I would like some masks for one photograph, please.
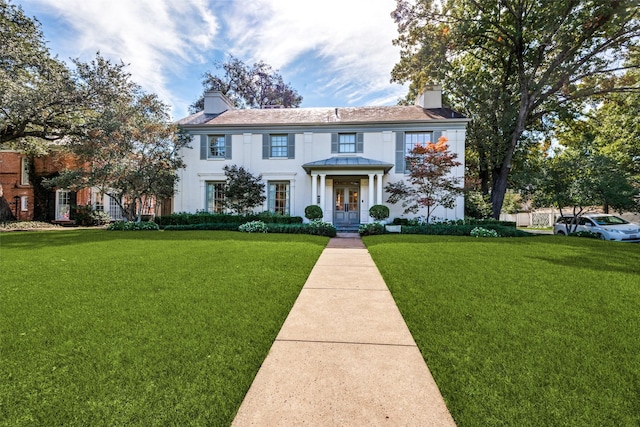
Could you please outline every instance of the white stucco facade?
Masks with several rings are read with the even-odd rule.
[[[387,204],[384,186],[388,183],[408,178],[400,162],[404,155],[399,150],[406,150],[405,136],[419,134],[435,142],[440,135],[448,139],[449,149],[458,154],[457,160],[462,163],[451,172],[456,176],[464,177],[464,150],[467,119],[449,110],[438,109],[430,110],[417,107],[384,107],[300,109],[246,110],[205,111],[178,122],[193,136],[192,148],[183,150],[182,154],[187,166],[181,170],[173,205],[174,212],[212,211],[212,183],[225,181],[223,166],[228,165],[242,166],[254,175],[262,175],[268,199],[256,211],[275,210],[273,197],[286,198],[286,214],[304,217],[305,206],[317,204],[323,209],[324,220],[338,226],[345,221],[352,227],[373,221],[368,214],[369,208],[375,204],[386,204],[391,210],[390,221],[395,217],[413,217],[403,214],[402,206]],[[449,219],[464,218],[464,202],[461,196],[453,209],[437,208],[434,217]],[[282,214],[281,200],[275,200]],[[222,95],[208,92],[209,97]],[[343,140],[355,142],[340,145]]]

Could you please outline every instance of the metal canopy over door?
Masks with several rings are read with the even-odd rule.
[[[360,224],[359,199],[359,181],[342,181],[334,183],[334,199],[335,203],[334,218],[334,224],[337,228],[346,227],[354,227]]]

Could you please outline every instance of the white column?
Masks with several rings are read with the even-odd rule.
[[[323,215],[326,210],[325,202],[326,186],[326,174],[320,174],[320,206],[323,211]]]
[[[377,177],[377,182],[376,180],[377,188],[377,204],[383,204],[383,189],[382,184],[383,174],[378,172]]]
[[[374,198],[374,178],[375,174],[370,173],[372,174],[368,174],[369,179],[368,190],[368,207],[370,208],[374,205],[376,204]]]
[[[310,205],[316,205],[317,203],[318,179],[318,174],[311,173],[311,186],[312,184],[311,193],[311,201]]]

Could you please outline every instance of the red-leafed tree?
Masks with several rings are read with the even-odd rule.
[[[460,186],[461,177],[452,176],[451,172],[453,168],[462,165],[456,160],[458,155],[449,151],[446,137],[441,137],[437,143],[420,144],[411,149],[406,159],[407,168],[409,172],[409,186],[404,180],[387,184],[384,189],[389,195],[387,202],[393,204],[400,202],[405,209],[404,213],[416,213],[422,208],[426,209],[426,222],[429,223],[432,214],[437,207],[454,208],[457,197],[463,192]]]

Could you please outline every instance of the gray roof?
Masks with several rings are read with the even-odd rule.
[[[332,157],[327,159],[306,163],[301,166],[309,173],[311,169],[318,170],[323,170],[340,169],[346,167],[350,169],[365,169],[378,168],[383,169],[386,174],[394,165],[389,163],[357,156],[351,156],[349,157]]]
[[[207,114],[199,112],[176,122],[180,125],[249,126],[290,125],[322,125],[379,123],[418,122],[438,120],[465,119],[464,116],[448,108],[425,109],[419,106],[382,106],[378,107],[350,107],[328,108],[289,108],[228,110],[219,114]]]

